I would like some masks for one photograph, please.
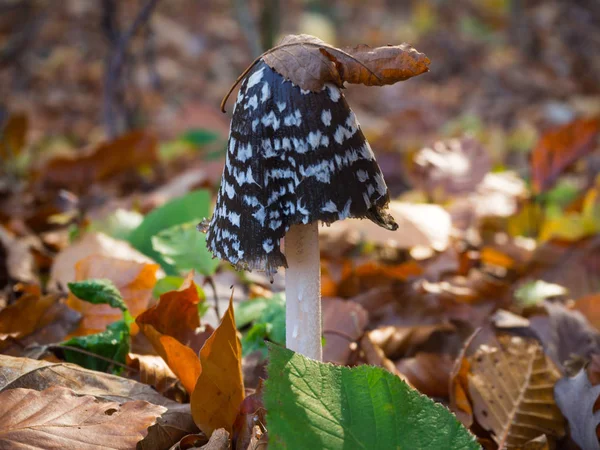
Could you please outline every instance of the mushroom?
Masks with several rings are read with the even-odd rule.
[[[232,264],[238,269],[265,271],[271,279],[279,267],[285,267],[286,313],[286,344],[288,348],[316,360],[322,360],[319,245],[318,238],[318,222],[327,224],[350,217],[367,218],[386,229],[395,230],[398,225],[386,211],[389,195],[380,168],[354,114],[338,86],[328,83],[318,93],[301,89],[260,60],[248,73],[242,84],[233,110],[226,161],[213,217],[207,227],[207,246],[215,256]],[[279,243],[283,237],[285,256]]]

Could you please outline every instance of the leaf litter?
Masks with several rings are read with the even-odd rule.
[[[554,83],[531,67],[539,98],[528,97],[529,82],[495,53],[483,79],[501,67],[506,90],[527,87],[518,94],[496,96],[495,109],[482,106],[494,90],[477,84],[483,64],[472,57],[490,49],[469,34],[483,31],[463,25],[467,38],[443,40],[454,52],[433,53],[432,79],[447,76],[444,83],[413,84],[422,98],[414,98],[404,87],[356,93],[358,115],[379,158],[395,162],[383,171],[394,183],[393,205],[403,230],[390,236],[365,228],[363,222],[345,221],[321,230],[325,320],[324,347],[328,360],[350,368],[377,365],[450,408],[486,448],[562,448],[575,442],[583,448],[597,448],[596,385],[593,369],[598,353],[598,278],[597,152],[598,120],[576,101],[557,106],[545,103],[543,90],[568,92],[562,79]],[[209,214],[214,191],[213,167],[186,146],[205,146],[203,131],[167,142],[168,152],[150,131],[130,132],[113,141],[92,139],[82,153],[73,145],[50,151],[30,167],[22,165],[36,150],[27,144],[39,138],[40,121],[17,112],[3,126],[0,155],[12,158],[0,171],[0,230],[1,234],[0,268],[1,392],[35,390],[42,399],[58,385],[78,394],[65,394],[65,409],[91,396],[114,415],[111,403],[147,402],[156,419],[138,448],[190,448],[211,442],[217,447],[256,448],[270,434],[273,447],[285,433],[266,420],[279,406],[263,412],[262,391],[255,375],[264,374],[264,349],[242,356],[241,346],[279,340],[282,303],[273,302],[267,313],[253,316],[236,331],[232,313],[213,334],[213,346],[227,347],[227,363],[201,350],[218,323],[199,318],[214,296],[204,277],[214,272],[233,283],[247,305],[278,294],[277,287],[259,276],[231,276],[224,266],[188,250],[199,244],[186,225]],[[263,56],[266,62],[304,89],[319,89],[323,83],[381,85],[426,71],[428,59],[408,46],[337,48],[309,36],[294,36]],[[136,323],[130,323],[123,340],[130,352],[122,359],[102,360],[88,341],[80,346],[84,358],[119,367],[120,377],[64,363],[65,352],[56,349],[72,335],[96,336],[124,318],[122,312],[107,305],[93,305],[67,292],[68,283],[106,277],[116,285]],[[483,101],[471,103],[482,119],[456,115],[466,95],[480,95]],[[208,408],[223,390],[232,392],[223,417]],[[486,119],[491,113],[520,123],[500,130]],[[141,440],[152,418],[135,409],[141,427],[132,436]],[[216,388],[195,389],[200,372],[209,373]],[[555,286],[558,297],[541,288],[523,300],[523,286]],[[180,286],[191,268],[196,271],[193,289]],[[503,389],[506,403],[500,408],[491,392]],[[171,281],[153,293],[166,271]],[[123,448],[134,448],[134,438],[126,438]],[[219,379],[218,372],[225,366],[229,378]],[[449,25],[439,22],[440,37]],[[109,216],[116,206],[126,212]],[[174,245],[184,237],[189,247]],[[532,7],[525,16],[542,14]],[[450,77],[453,69],[463,80]],[[530,402],[531,392],[542,393]],[[496,356],[508,364],[493,363]],[[388,72],[389,65],[403,68]]]

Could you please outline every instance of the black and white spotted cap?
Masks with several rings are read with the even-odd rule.
[[[386,211],[389,195],[380,169],[353,112],[337,86],[328,84],[319,92],[306,91],[287,80],[261,60],[254,67],[242,83],[233,111],[226,161],[214,214],[207,230],[207,246],[217,258],[228,261],[240,269],[265,271],[271,277],[280,266],[286,266],[286,259],[280,248],[280,241],[292,225],[320,221],[327,224],[350,217],[368,218],[382,227],[393,230],[397,228],[395,221]]]

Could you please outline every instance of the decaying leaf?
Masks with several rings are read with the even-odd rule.
[[[6,123],[0,123],[0,160],[6,161],[19,155],[25,144],[28,125],[28,119],[26,115],[22,113],[14,113],[16,114],[11,114]]]
[[[200,301],[197,288],[190,275],[179,290],[168,292],[162,295],[158,303],[138,316],[136,322],[144,334],[151,342],[155,350],[167,363],[189,393],[193,391],[201,369],[198,353],[212,331],[209,326],[205,332],[199,331],[200,321],[198,311],[198,305]]]
[[[442,398],[448,397],[449,391],[449,382],[454,363],[454,358],[447,354],[441,353],[437,353],[419,352],[413,357],[400,360],[396,365],[399,372],[417,389],[428,396]]]
[[[349,300],[344,300],[337,298],[322,298],[323,334],[326,340],[323,350],[323,361],[339,364],[347,364],[350,355],[352,351],[351,346],[361,337],[368,323],[368,314],[361,305]]]
[[[236,448],[248,449],[249,446],[255,434],[255,427],[259,427],[264,433],[264,426],[266,423],[266,412],[262,398],[263,394],[263,384],[261,379],[256,391],[252,394],[247,396],[242,402],[239,413],[234,424],[233,431],[233,438]]]
[[[244,390],[241,363],[242,363],[242,350],[235,323],[232,297],[229,306],[219,325],[205,343],[200,353],[201,369],[197,382],[191,397],[191,405],[194,421],[203,432],[210,436],[217,428],[223,428],[231,433],[233,425],[244,397]]]
[[[147,428],[154,424],[157,418],[165,412],[167,408],[142,401],[131,401],[120,404],[116,402],[101,402],[92,396],[77,396],[74,391],[61,387],[52,387],[41,391],[20,388],[5,390],[0,394],[0,441],[4,448],[22,449],[33,448],[77,448],[83,450],[100,448],[129,450],[147,435]]]
[[[67,363],[52,363],[25,358],[17,358],[0,355],[0,391],[18,388],[32,389],[40,391],[56,386],[61,386],[72,390],[78,395],[92,395],[100,400],[121,403],[141,400],[157,405],[163,406],[168,409],[149,430],[148,435],[138,446],[142,450],[162,450],[174,444],[185,435],[197,432],[197,428],[193,422],[189,404],[180,404],[166,398],[157,392],[151,387],[129,379],[86,369],[76,365]]]
[[[539,193],[551,187],[563,171],[575,161],[594,149],[600,130],[600,121],[596,119],[579,119],[555,129],[551,130],[544,134],[532,152],[532,180],[535,191]]]
[[[162,358],[158,356],[134,354],[130,353],[127,357],[127,365],[139,371],[139,381],[145,384],[153,386],[156,390],[169,398],[174,398],[168,392],[176,389],[178,379]]]
[[[7,254],[6,261],[7,274],[11,279],[25,283],[32,283],[37,281],[37,277],[34,270],[34,259],[29,246],[25,239],[20,239],[10,234],[4,227],[0,226],[0,246],[4,247]]]
[[[582,369],[575,377],[562,379],[557,382],[554,390],[557,404],[569,423],[572,439],[582,448],[588,450],[599,450],[600,446],[596,432],[597,427],[600,422],[600,411],[593,411],[594,405],[600,394],[600,385],[592,386],[586,371]]]
[[[320,91],[326,83],[330,82],[342,87],[344,82],[374,86],[390,85],[427,72],[430,61],[427,57],[407,44],[372,48],[366,45],[360,45],[353,48],[338,49],[311,35],[301,34],[287,36],[275,47],[262,54],[237,80],[236,84],[240,82],[248,72],[261,58],[271,67],[283,76],[303,89],[315,92]],[[222,111],[229,95],[235,86],[234,85],[221,104]]]
[[[495,345],[481,345],[469,360],[470,368],[468,379],[469,393],[472,399],[475,418],[483,428],[490,431],[499,448],[517,448],[532,439],[544,434],[556,438],[564,435],[564,419],[554,399],[553,391],[554,386],[560,375],[553,363],[544,353],[542,348],[537,341],[519,337],[499,336]]]

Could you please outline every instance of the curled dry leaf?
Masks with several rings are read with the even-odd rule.
[[[174,398],[169,394],[173,391],[177,391],[177,383],[178,379],[163,359],[159,356],[134,354],[130,353],[127,357],[127,365],[139,371],[139,381],[143,383],[154,387],[159,392],[169,398]]]
[[[541,346],[536,340],[507,336],[499,336],[496,343],[481,345],[469,359],[468,387],[476,420],[483,428],[490,431],[499,448],[519,448],[532,439],[544,434],[555,439],[564,436],[564,419],[554,399],[553,388],[560,375],[553,363],[545,354]]]
[[[152,290],[156,282],[156,273],[159,266],[155,264],[142,263],[98,255],[91,255],[76,263],[75,268],[76,273],[75,280],[80,281],[90,279],[110,279],[119,290],[131,315],[135,317],[147,309],[152,299]],[[94,304],[84,301],[70,293],[66,304],[83,315],[82,321],[75,335],[86,335],[101,332],[110,324],[122,318],[122,311],[105,304]],[[137,329],[131,329],[132,336],[137,334]]]
[[[67,363],[52,363],[25,358],[17,358],[0,355],[0,391],[4,391],[17,388],[33,389],[41,391],[57,385],[73,390],[77,395],[92,395],[100,400],[121,403],[137,400],[141,400],[162,406],[168,409],[149,430],[148,435],[137,447],[141,450],[162,450],[174,444],[185,435],[197,432],[197,428],[192,419],[189,404],[180,404],[164,397],[149,386],[121,377],[86,369],[76,365]]]
[[[562,379],[557,382],[554,390],[557,404],[562,412],[568,420],[572,439],[582,448],[588,450],[599,450],[600,448],[596,431],[597,427],[600,423],[600,411],[594,411],[594,405],[597,400],[600,393],[600,385],[592,386],[586,371],[582,369],[575,377]]]
[[[263,54],[263,60],[275,70],[301,88],[315,92],[323,88],[325,83],[331,82],[341,87],[345,82],[370,86],[382,86],[396,83],[428,71],[429,59],[407,44],[372,48],[366,45],[360,45],[353,48],[338,49],[313,36],[307,35],[288,35],[275,47]]]
[[[353,48],[338,49],[311,35],[302,34],[287,36],[275,47],[262,54],[236,81],[236,86],[261,58],[273,69],[302,89],[315,92],[319,91],[329,82],[342,87],[344,82],[374,86],[390,85],[427,72],[430,61],[426,56],[407,44],[372,48],[366,45],[360,45]],[[234,85],[221,104],[222,111],[229,95],[235,86]]]
[[[0,393],[0,438],[3,448],[23,449],[30,448],[77,448],[83,450],[90,450],[98,448],[130,450],[148,434],[147,429],[168,409],[143,401],[131,401],[120,404],[116,402],[101,402],[91,395],[79,396],[73,391],[63,387],[51,387],[42,391],[21,388],[6,390]]]
[[[244,397],[244,390],[242,372],[242,350],[235,323],[232,297],[229,306],[219,325],[205,343],[200,353],[201,370],[195,387],[191,397],[191,405],[194,421],[203,432],[210,436],[216,429],[221,428],[231,432],[242,401]]]
[[[199,298],[197,288],[190,275],[179,290],[168,292],[162,295],[158,303],[138,316],[136,322],[155,350],[165,361],[182,383],[184,387],[190,394],[193,390],[201,370],[198,352],[212,331],[210,327],[204,332],[199,332],[200,322],[198,311]]]
[[[266,412],[263,401],[263,384],[261,379],[255,392],[244,399],[241,406],[233,428],[233,438],[236,448],[248,449],[252,441],[256,434],[254,429],[258,426],[263,433],[266,422]]]

